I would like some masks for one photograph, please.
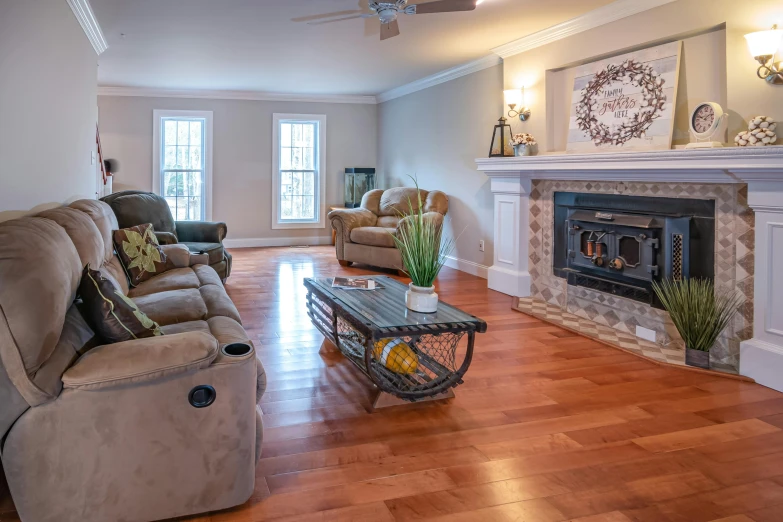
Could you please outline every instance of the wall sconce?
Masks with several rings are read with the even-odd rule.
[[[771,30],[755,32],[745,35],[751,54],[761,65],[758,69],[757,74],[759,78],[763,79],[772,84],[783,85],[783,68],[780,61],[776,62],[775,59],[778,50],[783,42],[783,30],[778,30],[775,24]]]
[[[527,121],[531,115],[531,110],[524,105],[524,86],[520,89],[513,89],[505,90],[504,93],[505,102],[509,107],[508,116],[512,118],[518,116],[521,121]],[[516,111],[516,107],[520,107],[520,109]]]

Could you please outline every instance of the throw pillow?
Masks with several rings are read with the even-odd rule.
[[[128,276],[130,285],[134,287],[158,274],[165,272],[168,268],[167,259],[159,244],[152,224],[141,225],[114,231],[113,236],[114,245],[120,260]]]
[[[162,335],[161,327],[141,311],[132,299],[126,296],[109,280],[103,277],[99,271],[91,270],[89,265],[84,269],[79,288],[79,293],[82,299],[83,303],[80,309],[85,319],[106,345],[107,344]]]

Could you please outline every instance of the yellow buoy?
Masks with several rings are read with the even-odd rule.
[[[388,369],[396,373],[405,374],[411,374],[417,371],[419,362],[416,353],[401,339],[383,339],[375,343],[373,354],[376,359]]]

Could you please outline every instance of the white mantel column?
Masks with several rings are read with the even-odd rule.
[[[783,392],[783,181],[756,181],[748,180],[748,203],[755,213],[754,324],[754,338],[741,343],[740,362],[740,373],[754,379],[761,384]]]
[[[520,172],[503,172],[501,173],[486,173],[491,179],[491,190],[494,195],[494,261],[488,272],[488,288],[517,297],[526,297],[530,295],[530,275],[528,271],[529,255],[529,202],[531,186],[531,180]]]

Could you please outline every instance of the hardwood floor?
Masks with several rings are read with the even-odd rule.
[[[227,285],[268,373],[269,385],[261,405],[264,412],[265,436],[255,495],[243,507],[185,519],[193,522],[446,520],[451,521],[708,522],[778,522],[783,520],[783,394],[751,383],[659,366],[511,310],[511,298],[487,289],[485,280],[445,268],[436,285],[442,299],[488,321],[488,333],[478,336],[473,363],[455,399],[444,403],[427,403],[367,413],[373,393],[366,378],[337,352],[319,353],[322,338],[306,316],[303,277],[369,273],[360,269],[339,267],[331,247],[235,250],[233,273]]]

